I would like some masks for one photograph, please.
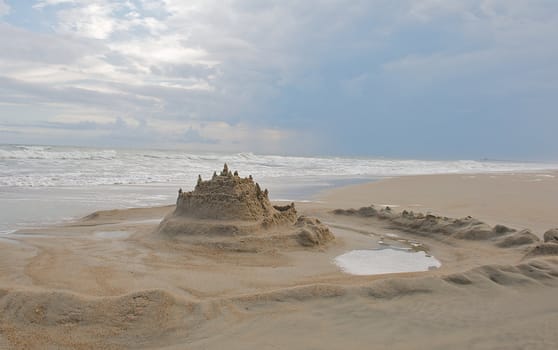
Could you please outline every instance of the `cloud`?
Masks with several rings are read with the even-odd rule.
[[[202,136],[199,131],[194,129],[191,126],[183,135],[183,141],[188,144],[194,143],[201,144],[214,144],[218,143],[218,141],[214,139],[207,138]]]
[[[64,4],[72,4],[76,2],[75,0],[38,0],[33,7],[33,8],[38,9],[42,9],[49,6],[52,6]]]
[[[70,114],[54,116],[45,121],[39,121],[33,124],[18,122],[0,122],[0,133],[7,135],[4,141],[9,143],[19,139],[25,143],[42,143],[46,140],[56,138],[56,144],[66,144],[71,145],[79,139],[81,145],[97,145],[110,146],[137,145],[197,149],[201,147],[209,151],[221,151],[240,152],[246,150],[245,144],[249,144],[257,148],[258,152],[271,153],[289,153],[302,148],[308,141],[295,132],[287,132],[282,130],[270,128],[262,128],[244,124],[233,125],[225,122],[198,122],[151,119],[139,121],[131,118],[109,117],[102,115],[75,115]]]
[[[111,15],[114,10],[114,5],[93,3],[82,7],[73,8],[65,10],[61,10],[58,14],[60,20],[58,28],[61,32],[73,33],[91,38],[100,39],[107,39],[118,27],[119,22]]]
[[[558,27],[558,8],[546,2],[503,1],[444,1],[441,7],[439,1],[430,0],[417,3],[408,12],[421,21],[438,21],[445,16],[458,15],[462,20],[455,23],[443,25],[447,28],[460,33],[460,41],[448,42],[442,49],[425,52],[412,52],[382,64],[382,71],[400,83],[405,82],[406,87],[415,86],[422,89],[426,86],[446,85],[449,81],[474,84],[477,91],[492,91],[499,90],[503,93],[509,93],[511,88],[519,91],[524,87],[524,93],[546,88],[546,82],[541,77],[541,69],[545,71],[546,80],[556,81],[558,73],[554,62],[558,61],[558,49],[553,43],[558,42],[558,32],[552,29]]]
[[[468,8],[472,1],[452,0],[424,0],[420,1],[415,1],[410,4],[407,14],[409,18],[424,22],[428,22],[440,17],[451,16],[466,17],[468,14]]]
[[[0,18],[10,13],[11,8],[10,7],[5,1],[6,0],[0,0]]]
[[[129,57],[141,62],[148,67],[182,64],[209,66],[209,67],[217,65],[220,62],[207,59],[207,52],[199,47],[186,47],[183,43],[184,38],[181,35],[173,34],[157,38],[147,38],[136,39],[124,42],[118,42],[110,45],[111,49],[127,57]]]
[[[32,5],[19,5],[9,17],[10,23],[0,23],[0,121],[25,120],[28,127],[56,128],[53,138],[65,129],[87,128],[89,142],[105,142],[107,132],[125,142],[136,144],[195,144],[204,148],[254,150],[271,143],[267,150],[296,149],[297,139],[311,141],[310,149],[321,152],[353,151],[350,146],[362,130],[396,129],[410,118],[404,106],[414,106],[419,100],[432,107],[454,95],[467,97],[469,105],[488,110],[501,109],[502,102],[486,102],[489,95],[520,101],[520,96],[545,96],[556,92],[558,5],[548,1],[506,0],[405,0],[396,2],[385,0],[328,1],[142,0],[116,1],[100,0],[41,0]],[[453,110],[449,107],[431,118],[450,118],[461,105]],[[37,19],[33,24],[13,19],[20,12]],[[382,146],[372,136],[362,150]],[[10,10],[5,1],[0,0],[0,15]],[[551,99],[545,99],[540,105],[551,111]]]

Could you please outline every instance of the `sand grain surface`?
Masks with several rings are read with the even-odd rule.
[[[0,240],[0,349],[341,349],[417,349],[553,349],[558,347],[558,334],[555,328],[558,321],[558,257],[548,246],[556,243],[519,240],[520,226],[514,232],[492,231],[496,223],[510,224],[481,204],[483,225],[473,227],[496,233],[474,239],[422,226],[420,232],[408,228],[417,223],[409,218],[401,220],[403,191],[388,197],[392,182],[382,182],[361,187],[337,190],[321,203],[296,204],[300,213],[315,216],[328,225],[336,238],[327,246],[306,247],[297,245],[252,244],[243,249],[242,241],[233,247],[186,241],[180,238],[156,234],[160,220],[174,210],[174,206],[99,212],[64,226],[22,231]],[[363,276],[345,274],[333,262],[335,257],[352,250],[377,248],[385,245],[420,248],[443,263],[439,269],[424,272]],[[333,209],[385,204],[399,201],[392,217],[334,214]],[[535,219],[541,227],[554,223],[555,217],[541,217],[550,209],[531,204],[530,211],[523,210],[525,220],[517,217],[516,222],[527,223]],[[411,192],[409,202],[434,203],[434,197]],[[500,200],[512,212],[517,210],[506,196]],[[461,193],[468,204],[471,198],[456,190],[451,196],[456,202]],[[498,196],[498,189],[492,194],[486,189],[485,194],[493,203]],[[512,236],[520,241],[502,246],[502,240]],[[527,184],[524,200],[531,201],[533,193]],[[454,211],[450,205],[439,209],[442,216]],[[541,198],[537,203],[552,205],[552,200]],[[468,213],[471,203],[460,209]],[[420,177],[415,184],[426,185]]]

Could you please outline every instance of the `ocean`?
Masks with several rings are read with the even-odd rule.
[[[305,157],[270,155],[259,155],[251,153],[198,153],[175,150],[113,149],[50,146],[12,145],[0,145],[0,233],[8,233],[18,229],[60,222],[82,216],[96,210],[174,204],[178,188],[188,191],[195,185],[198,175],[208,179],[215,171],[220,171],[226,162],[232,170],[238,170],[241,176],[252,175],[263,188],[269,188],[271,200],[311,200],[318,191],[346,184],[376,180],[384,177],[409,175],[544,171],[558,169],[558,163],[539,163],[465,160],[437,161],[334,157]]]

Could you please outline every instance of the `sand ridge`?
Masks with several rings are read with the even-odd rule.
[[[555,213],[558,209],[558,172],[554,171],[541,172],[458,174],[395,177],[364,184],[353,185],[321,193],[316,196],[316,200],[322,202],[331,208],[344,208],[368,206],[372,203],[378,205],[388,205],[402,210],[417,211],[456,218],[470,216],[492,225],[501,224],[518,229],[529,229],[541,238],[542,233],[551,228],[558,227],[558,217]]]
[[[402,212],[396,212],[388,206],[386,207],[377,208],[372,205],[367,207],[362,207],[358,210],[354,209],[337,209],[332,212],[337,215],[356,216],[367,218],[375,218],[386,222],[392,227],[410,232],[416,235],[452,237],[454,238],[468,240],[489,240],[493,242],[498,246],[503,248],[533,244],[541,240],[527,229],[519,231],[502,225],[491,226],[470,216],[463,218],[456,219],[428,214],[418,213],[416,214],[412,211],[403,210]]]

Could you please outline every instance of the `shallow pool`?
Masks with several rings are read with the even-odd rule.
[[[334,259],[334,263],[341,268],[342,272],[355,275],[370,275],[394,273],[413,272],[426,271],[438,268],[442,265],[435,257],[429,255],[423,251],[416,251],[406,248],[385,247],[383,248],[368,250],[354,250],[338,256]]]

